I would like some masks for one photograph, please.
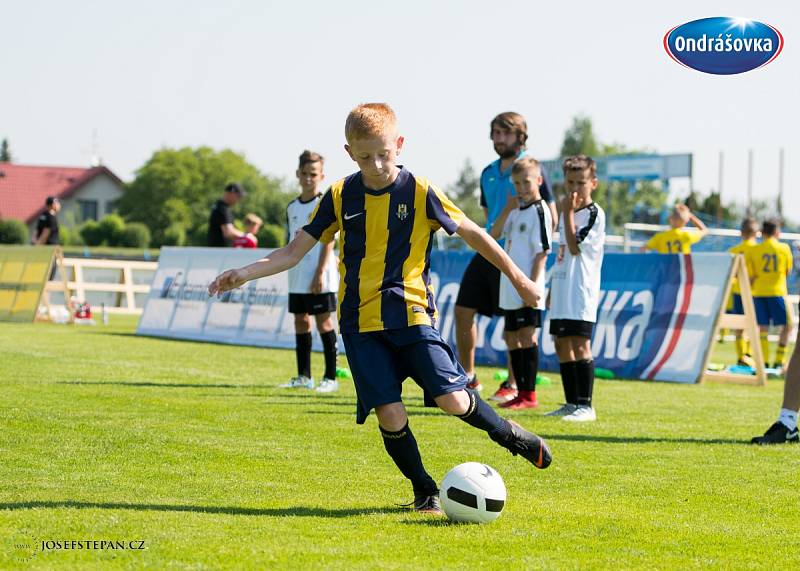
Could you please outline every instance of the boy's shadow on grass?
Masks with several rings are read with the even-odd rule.
[[[211,389],[215,388],[226,389],[279,389],[278,385],[252,384],[212,383],[178,383],[147,381],[59,381],[55,384],[76,385],[119,386],[141,388],[204,388]],[[332,403],[343,400],[317,394],[312,392],[308,394],[287,394],[279,392],[277,393],[266,393],[255,396],[265,397],[268,402],[274,402],[278,404],[288,404],[279,401],[275,401],[274,397],[281,399],[301,398],[318,402],[328,402]]]
[[[561,434],[540,434],[541,437],[548,441],[596,442],[611,444],[633,444],[656,443],[711,444],[750,444],[750,440],[714,438],[707,439],[690,437],[684,438],[660,437],[636,436],[627,437],[619,436],[587,435]]]
[[[409,417],[434,416],[446,417],[450,415],[437,409],[418,407],[406,407]],[[353,416],[354,411],[322,410],[308,410],[303,412],[310,415],[338,415]],[[348,404],[349,407],[353,408],[356,404],[353,402]]]
[[[166,383],[147,381],[60,381],[55,384],[76,385],[102,385],[117,386],[167,388],[212,388],[235,389],[255,389],[276,388],[272,385],[238,384],[216,384],[210,383],[206,384],[192,383]]]
[[[205,506],[154,504],[136,504],[108,502],[86,502],[65,500],[63,501],[36,501],[9,503],[0,503],[0,511],[6,510],[49,509],[96,509],[175,512],[250,516],[283,517],[310,517],[343,518],[367,515],[376,515],[406,512],[408,508],[397,506],[388,506],[361,508],[330,509],[321,507],[293,506],[282,508],[252,508],[217,506]]]

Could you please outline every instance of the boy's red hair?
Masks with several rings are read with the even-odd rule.
[[[396,131],[397,125],[396,115],[389,105],[384,103],[367,103],[356,106],[348,115],[345,126],[345,134],[347,141],[382,136],[392,131]]]

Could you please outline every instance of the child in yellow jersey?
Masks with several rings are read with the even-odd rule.
[[[331,185],[309,220],[288,245],[247,266],[222,273],[207,287],[210,296],[235,288],[250,280],[279,273],[295,266],[318,241],[330,242],[338,230],[340,249],[339,323],[357,395],[356,420],[361,425],[374,408],[385,449],[402,474],[411,482],[414,493],[413,509],[423,513],[441,514],[438,485],[425,469],[401,398],[402,384],[408,376],[423,388],[426,404],[436,406],[486,433],[493,441],[539,468],[547,468],[553,458],[545,441],[514,422],[504,419],[473,390],[467,388],[467,375],[436,328],[437,314],[432,286],[429,254],[434,232],[441,228],[449,234],[457,233],[465,242],[506,275],[525,306],[537,306],[543,289],[517,267],[503,249],[484,230],[467,218],[437,187],[396,163],[405,139],[399,134],[395,112],[385,103],[367,103],[352,109],[345,123],[346,152],[358,166],[357,172]]]
[[[740,254],[744,255],[749,249],[757,245],[756,237],[758,232],[757,221],[749,216],[743,220],[740,228],[742,240],[739,244],[729,249],[730,254]],[[736,343],[737,361],[739,365],[748,366],[754,366],[754,362],[750,353],[750,349],[749,340],[744,337],[742,330],[736,330]],[[732,286],[732,298],[728,313],[742,315],[744,312],[738,279],[734,278]]]
[[[785,353],[790,325],[785,298],[787,294],[787,277],[792,268],[793,259],[790,247],[778,241],[780,233],[780,222],[776,220],[766,220],[762,226],[762,243],[748,249],[745,254],[748,273],[751,281],[757,320],[760,330],[761,344],[765,362],[769,362],[769,345],[767,337],[770,325],[780,326],[779,342],[773,368],[783,369],[785,361]]]
[[[708,234],[707,228],[703,222],[693,214],[685,204],[676,204],[669,218],[670,230],[657,233],[645,244],[644,249],[653,251],[663,254],[689,254],[691,250],[691,245],[697,243]],[[697,230],[688,230],[684,227],[691,221]]]

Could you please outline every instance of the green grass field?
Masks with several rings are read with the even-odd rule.
[[[578,426],[527,411],[512,414],[522,424],[548,438],[555,457],[550,470],[537,471],[461,421],[422,406],[421,392],[409,382],[407,396],[413,427],[428,469],[439,481],[451,466],[473,459],[492,465],[505,477],[509,500],[500,519],[489,525],[455,525],[442,518],[418,515],[395,505],[412,500],[410,489],[384,452],[374,416],[361,428],[354,423],[354,391],[347,381],[339,394],[321,395],[275,388],[294,372],[294,352],[162,340],[134,337],[135,321],[118,318],[108,327],[0,324],[0,567],[26,569],[148,568],[157,569],[277,568],[384,569],[795,568],[800,564],[797,523],[800,512],[800,447],[753,448],[747,442],[776,419],[783,382],[771,380],[766,388],[719,385],[684,386],[661,383],[598,381],[595,393],[599,421]],[[47,540],[144,541],[145,550],[34,550]],[[562,398],[557,375],[550,375],[554,382],[540,391],[541,411],[553,409]],[[315,371],[321,370],[321,355],[314,355]],[[482,379],[490,379],[492,370],[482,369]]]

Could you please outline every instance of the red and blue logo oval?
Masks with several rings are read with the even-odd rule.
[[[770,25],[745,18],[719,17],[711,17],[688,22],[670,29],[663,38],[664,48],[672,59],[684,66],[706,73],[718,75],[730,75],[742,73],[765,66],[777,58],[783,48],[784,40],[778,29]]]

